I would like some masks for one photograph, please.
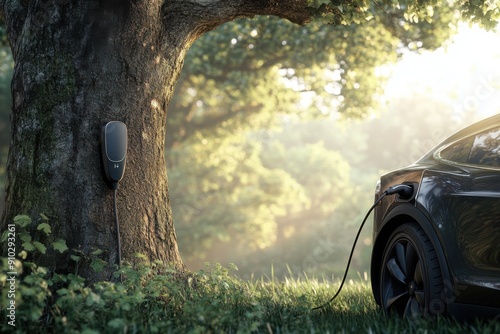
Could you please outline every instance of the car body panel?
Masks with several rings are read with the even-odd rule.
[[[453,293],[457,302],[474,303],[491,306],[500,307],[500,242],[500,198],[497,193],[495,197],[486,197],[492,192],[486,192],[474,185],[474,175],[460,172],[449,173],[431,171],[424,172],[417,200],[417,208],[428,213],[427,217],[432,217],[432,225],[442,247],[445,251],[445,258],[455,286]],[[474,287],[488,287],[493,290],[489,292],[488,298],[483,298],[480,293],[465,293],[465,290]]]

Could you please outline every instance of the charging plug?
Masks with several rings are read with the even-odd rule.
[[[412,186],[408,184],[399,184],[388,188],[384,193],[387,195],[397,194],[403,199],[410,199],[413,194],[413,186]]]

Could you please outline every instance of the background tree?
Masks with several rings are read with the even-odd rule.
[[[2,220],[3,227],[17,214],[23,212],[32,216],[35,225],[41,212],[49,217],[53,226],[52,238],[65,239],[70,247],[89,255],[95,249],[107,250],[100,256],[109,263],[115,262],[115,235],[111,227],[111,193],[100,177],[99,122],[114,119],[125,121],[129,128],[129,154],[127,176],[121,184],[123,196],[119,203],[122,220],[124,257],[131,259],[134,251],[181,266],[170,209],[164,158],[166,111],[187,50],[200,35],[230,20],[257,15],[275,15],[303,25],[316,15],[333,24],[352,24],[381,14],[407,17],[413,20],[433,14],[412,2],[387,8],[385,3],[356,2],[341,4],[325,1],[281,1],[278,6],[274,1],[171,1],[135,2],[114,0],[77,2],[54,0],[50,1],[0,1],[0,13],[5,19],[8,37],[15,63],[12,85],[13,96],[11,141],[7,172],[6,204]],[[70,262],[52,253],[40,259],[40,264],[61,270],[70,270]],[[486,7],[485,17],[488,21],[494,17]],[[353,82],[353,89],[365,88],[359,83]],[[81,266],[86,276],[90,275],[84,262]],[[99,278],[108,277],[110,267]],[[294,76],[293,71],[287,71],[285,75]],[[360,74],[351,73],[350,78]],[[399,29],[399,23],[392,28]]]
[[[258,17],[252,20],[241,19],[223,25],[199,39],[190,50],[169,109],[169,121],[167,127],[167,160],[174,217],[180,237],[180,248],[191,264],[207,258],[207,252],[223,254],[226,247],[257,250],[267,247],[293,230],[299,233],[298,222],[307,221],[306,226],[315,226],[331,214],[341,203],[338,194],[347,192],[348,168],[342,156],[334,157],[319,144],[285,147],[277,141],[270,147],[261,141],[266,131],[249,136],[244,133],[280,125],[284,117],[307,119],[337,115],[356,118],[374,113],[385,78],[375,73],[377,67],[397,59],[401,51],[410,48],[415,51],[436,48],[452,33],[448,26],[457,20],[452,9],[446,7],[437,11],[431,22],[407,22],[394,26],[395,17],[378,16],[361,25],[327,25],[319,20],[302,27],[278,18]],[[248,152],[249,144],[255,154],[250,156],[256,162],[231,158],[231,153]],[[265,194],[267,188],[258,179],[267,173],[274,179],[273,191]],[[313,183],[321,184],[328,189],[320,196]],[[291,162],[288,166],[276,164],[273,158]],[[243,191],[241,179],[253,186]],[[278,159],[271,147],[284,154]],[[252,198],[256,201],[250,202],[252,191],[262,193]],[[312,180],[320,177],[331,176],[328,180]],[[263,145],[251,145],[249,141],[257,141]],[[318,210],[319,202],[328,208]],[[295,218],[287,211],[295,211]]]
[[[352,228],[359,223],[359,203],[370,204],[371,194],[354,205],[347,205],[340,210],[342,195],[349,196],[354,189],[372,189],[374,180],[379,176],[372,170],[388,170],[412,162],[407,153],[410,146],[415,160],[429,145],[420,145],[423,138],[436,138],[430,125],[419,134],[419,124],[430,120],[417,110],[416,126],[399,135],[414,139],[413,144],[405,140],[393,148],[404,161],[398,165],[387,155],[397,155],[382,144],[386,138],[377,134],[394,132],[396,123],[403,118],[402,113],[392,119],[380,119],[363,128],[349,123],[340,128],[335,122],[306,127],[298,121],[326,117],[355,118],[378,113],[378,95],[384,88],[385,77],[376,73],[377,66],[393,61],[406,51],[418,52],[438,47],[449,37],[458,18],[453,8],[446,7],[435,11],[433,18],[416,22],[401,20],[404,15],[395,10],[389,15],[381,15],[362,25],[334,26],[317,21],[300,28],[284,20],[262,17],[251,20],[238,20],[225,24],[200,38],[191,48],[170,106],[167,136],[167,160],[174,219],[178,231],[180,250],[190,266],[196,268],[208,259],[239,263],[240,273],[265,272],[274,258],[276,272],[287,273],[286,263],[302,272],[302,264],[315,248],[318,235],[326,235],[337,244],[337,255],[329,257],[330,265],[336,257],[341,265],[350,241],[328,232],[334,225],[336,231],[352,232]],[[275,190],[293,194],[281,207],[280,214],[270,213],[262,220],[257,207],[247,203],[241,208],[238,195],[245,194],[233,180],[239,167],[226,168],[228,158],[224,152],[240,152],[251,143],[260,161],[246,165],[245,172],[256,185],[256,175],[267,173],[262,167],[282,171],[280,180],[275,174]],[[322,214],[317,201],[311,206],[315,189],[307,178],[326,176],[323,185],[333,190],[321,204],[331,208]],[[310,148],[321,150],[324,162],[337,159],[344,165],[348,161],[354,172],[333,163],[327,168],[323,165],[316,170],[306,163]],[[430,108],[428,104],[417,103],[423,111],[449,117],[445,112]],[[260,204],[271,205],[277,202],[280,193],[275,192]],[[285,139],[274,131],[263,130],[283,127],[290,130]],[[294,163],[303,175],[292,175],[289,169]],[[376,152],[384,152],[385,159],[370,160]],[[314,270],[320,272],[329,264],[325,262]],[[282,151],[288,157],[275,163]],[[329,138],[327,147],[318,142]],[[252,171],[248,166],[260,166]],[[359,166],[371,166],[366,171]],[[367,150],[368,142],[373,150]],[[261,228],[252,228],[259,223]]]

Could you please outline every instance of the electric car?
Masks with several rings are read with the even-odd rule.
[[[371,263],[371,281],[374,297],[378,305],[385,311],[407,317],[431,317],[441,314],[451,315],[459,319],[474,317],[500,317],[500,114],[479,122],[460,131],[445,140],[412,165],[383,175],[377,183],[375,199],[379,201],[374,210],[373,238],[374,242]],[[405,188],[406,192],[386,192],[393,187]]]

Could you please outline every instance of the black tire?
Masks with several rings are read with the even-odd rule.
[[[404,224],[394,230],[384,250],[380,275],[380,294],[381,306],[387,313],[395,313],[405,317],[432,317],[446,312],[446,305],[442,300],[444,285],[440,266],[434,249],[428,237],[419,225],[413,222]]]

